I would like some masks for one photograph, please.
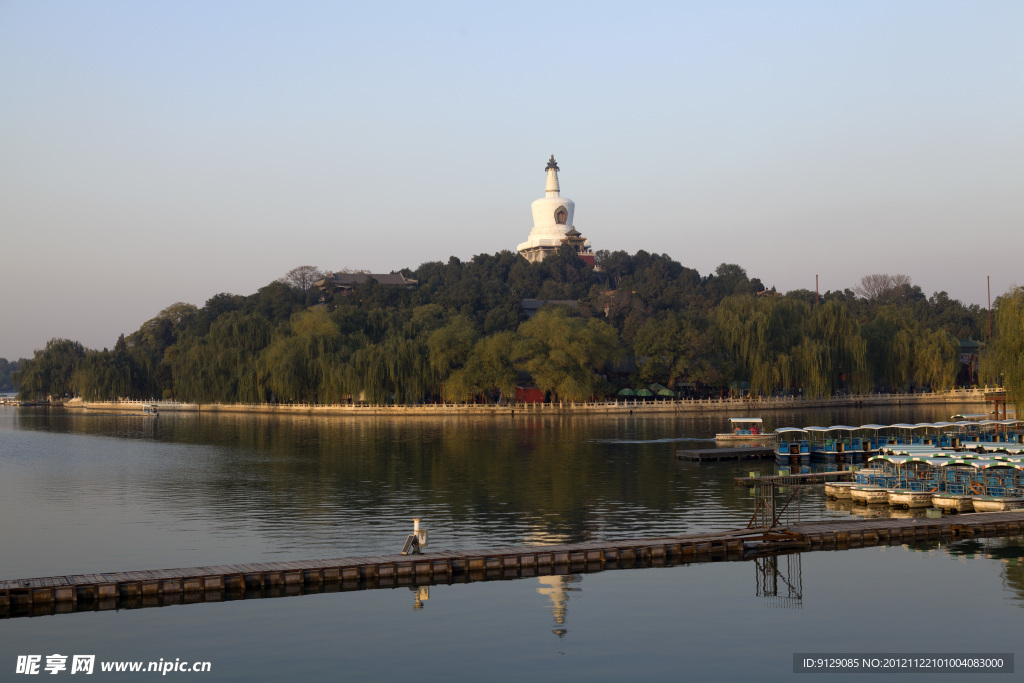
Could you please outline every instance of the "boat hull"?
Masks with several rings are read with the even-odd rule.
[[[888,504],[888,493],[887,489],[881,487],[860,485],[860,486],[851,487],[851,498],[856,502],[871,505]]]
[[[1024,498],[1018,497],[988,496],[972,496],[973,507],[976,512],[995,512],[1024,509]]]
[[[824,486],[826,495],[830,496],[837,499],[852,499],[852,494],[851,489],[858,484],[847,482],[826,482]]]
[[[932,503],[932,494],[929,492],[917,491],[906,489],[894,489],[888,491],[887,496],[888,504],[895,507],[918,508],[924,508],[931,507]]]
[[[964,495],[941,493],[943,494],[936,493],[932,495],[932,505],[946,512],[957,512],[959,513],[972,512],[974,508],[972,496],[968,495]]]
[[[744,434],[722,433],[720,434],[716,434],[715,439],[718,441],[728,442],[733,441],[745,442],[750,441],[767,442],[774,442],[774,437],[768,434]]]

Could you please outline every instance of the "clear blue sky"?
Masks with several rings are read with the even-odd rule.
[[[993,298],[1024,278],[1024,2],[902,2],[440,3],[0,0],[0,357],[28,356],[52,337],[76,338],[91,348],[108,346],[174,301],[202,304],[216,292],[251,293],[299,264],[384,271],[515,248],[531,230],[530,202],[543,194],[545,160],[553,153],[560,164],[563,195],[576,201],[575,225],[599,249],[663,252],[706,275],[722,262],[738,263],[769,286],[813,289],[817,273],[823,290],[851,288],[869,272],[906,273],[929,294],[940,289],[965,302],[985,305],[985,277],[991,274]]]

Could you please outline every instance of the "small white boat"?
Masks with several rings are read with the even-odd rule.
[[[924,508],[931,507],[932,503],[932,493],[925,491],[918,491],[907,489],[889,489],[887,495],[887,500],[890,505],[896,507],[919,508]]]
[[[1024,509],[1024,497],[993,496],[983,495],[976,495],[971,497],[975,512],[994,512]]]
[[[858,485],[850,488],[851,494],[851,498],[856,502],[871,505],[888,503],[888,489],[879,486],[865,485]]]
[[[742,418],[729,418],[730,426],[733,431],[726,433],[718,433],[715,438],[719,441],[769,441],[774,440],[774,433],[770,433],[766,434],[763,429],[763,418],[749,417]]]
[[[944,493],[932,493],[932,505],[946,512],[960,512],[958,513],[971,512],[974,510],[973,501],[971,495]]]

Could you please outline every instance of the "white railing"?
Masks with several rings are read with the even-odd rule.
[[[949,402],[956,400],[967,402],[982,400],[986,393],[1002,391],[998,386],[972,389],[955,389],[938,392],[849,394],[829,397],[811,398],[800,396],[749,396],[739,397],[662,399],[652,398],[623,398],[606,401],[506,403],[501,404],[477,403],[372,404],[368,403],[336,403],[332,404],[300,403],[267,403],[239,404],[179,402],[171,400],[124,399],[116,401],[81,401],[90,406],[139,406],[152,405],[170,410],[185,408],[246,411],[290,411],[301,410],[343,412],[383,411],[392,412],[412,411],[421,412],[492,412],[496,410],[550,411],[655,410],[663,412],[704,406],[713,407],[738,407],[755,405],[766,407],[785,405],[797,407],[801,404],[841,403],[845,404],[861,402],[882,403],[891,402],[941,400]]]

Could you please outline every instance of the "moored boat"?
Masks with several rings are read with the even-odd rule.
[[[857,502],[869,505],[880,504],[888,504],[888,490],[879,486],[863,485],[859,485],[850,488],[852,499]]]
[[[970,512],[974,510],[972,495],[959,494],[944,492],[937,492],[932,494],[932,505],[946,512],[957,512],[961,513]]]
[[[826,495],[838,499],[852,499],[851,489],[859,484],[852,482],[837,482],[827,481],[824,485]]]
[[[750,417],[744,417],[740,418],[729,418],[731,432],[716,434],[716,440],[721,441],[773,441],[776,436],[772,433],[766,434],[763,429],[763,422],[762,418]]]
[[[889,489],[887,492],[887,502],[892,506],[896,507],[919,508],[931,507],[932,503],[932,493],[925,491],[907,489]]]
[[[971,497],[975,512],[995,512],[1024,509],[1024,497],[1006,496],[975,495]]]
[[[776,442],[775,449],[776,461],[780,464],[788,464],[791,458],[799,458],[800,464],[810,464],[810,449],[806,431],[798,428],[782,428],[775,431]]]

